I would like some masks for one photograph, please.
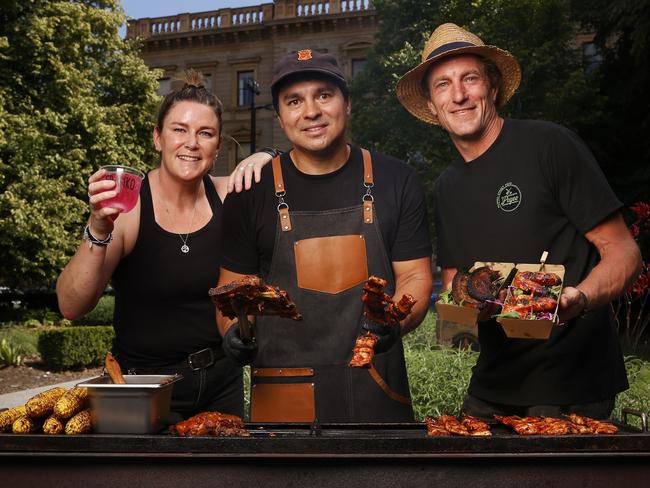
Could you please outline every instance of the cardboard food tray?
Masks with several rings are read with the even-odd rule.
[[[529,320],[501,317],[497,318],[507,337],[511,338],[534,339],[548,339],[554,326],[559,304],[559,299],[554,312],[552,320]],[[550,272],[558,274],[562,280],[562,286],[564,282],[565,269],[563,265],[552,265],[546,264],[542,270],[544,272]],[[516,264],[518,271],[540,271],[540,263],[535,264]],[[506,301],[510,298],[511,292],[509,288]]]
[[[471,326],[476,325],[479,313],[478,309],[451,304],[447,304],[435,303],[436,309],[439,318],[446,321]],[[507,276],[514,265],[513,263],[483,262],[475,262],[470,271],[472,271],[483,266],[488,266],[492,269],[500,272],[503,278]]]

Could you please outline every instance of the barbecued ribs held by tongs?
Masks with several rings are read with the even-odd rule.
[[[408,316],[416,302],[411,295],[405,294],[398,302],[394,302],[392,298],[384,292],[387,281],[375,276],[370,276],[364,285],[362,290],[363,314],[365,320],[393,327],[400,327],[400,322]],[[378,336],[369,331],[357,337],[349,366],[365,368],[370,367],[374,354],[374,347],[378,341]]]
[[[298,311],[295,303],[291,300],[286,291],[274,286],[265,284],[262,279],[256,276],[248,276],[220,287],[209,289],[209,295],[221,313],[226,317],[232,319],[237,318],[239,323],[242,341],[249,342],[253,339],[252,328],[247,315],[274,315],[295,320],[301,320],[302,316]]]

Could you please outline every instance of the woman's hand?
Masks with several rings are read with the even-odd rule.
[[[261,171],[264,166],[272,160],[271,155],[265,152],[257,152],[247,157],[239,163],[231,174],[228,179],[227,187],[228,193],[232,193],[233,190],[240,193],[243,189],[248,190],[252,187],[252,179],[254,175],[255,183],[259,183],[261,178]]]
[[[103,179],[106,173],[105,169],[101,169],[89,177],[88,195],[91,213],[89,224],[91,234],[99,239],[104,239],[113,231],[115,219],[119,216],[120,210],[112,207],[100,207],[99,203],[114,197],[118,194],[114,189],[116,185],[115,181]]]

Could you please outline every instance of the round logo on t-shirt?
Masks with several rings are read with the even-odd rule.
[[[511,212],[517,209],[521,202],[522,196],[521,189],[511,182],[507,182],[499,188],[496,199],[497,208],[506,212]]]

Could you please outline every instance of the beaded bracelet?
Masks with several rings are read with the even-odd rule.
[[[106,238],[102,240],[95,237],[90,231],[89,225],[86,225],[84,229],[83,235],[82,239],[88,242],[90,250],[92,248],[93,244],[104,247],[108,245],[113,239],[112,232],[110,232]]]

